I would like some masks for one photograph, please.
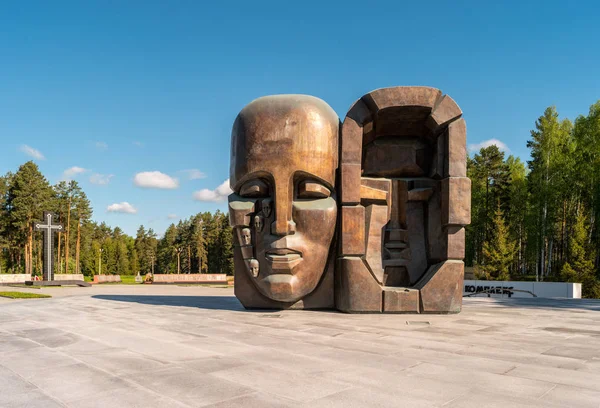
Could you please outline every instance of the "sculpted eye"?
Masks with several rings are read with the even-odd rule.
[[[312,199],[327,198],[331,196],[331,192],[328,188],[317,182],[311,181],[303,181],[299,183],[297,197],[303,199]]]
[[[269,197],[269,188],[267,184],[261,180],[253,180],[248,182],[247,182],[241,187],[240,191],[240,195],[244,197]]]

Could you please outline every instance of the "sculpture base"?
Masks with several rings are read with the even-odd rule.
[[[351,313],[357,313],[436,314],[451,314],[460,312],[462,303],[463,273],[464,266],[462,261],[449,260],[430,266],[422,278],[413,287],[401,287],[383,286],[377,282],[360,257],[343,257],[338,260],[339,266],[336,275],[336,287],[339,288],[336,293],[336,308],[342,312]]]
[[[81,280],[61,280],[59,281],[26,281],[25,284],[29,286],[72,286],[89,287],[93,286],[89,283]]]

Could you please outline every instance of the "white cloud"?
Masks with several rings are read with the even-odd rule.
[[[95,142],[95,147],[99,150],[100,150],[104,151],[108,149],[108,144],[104,142],[100,141],[96,141],[98,142]]]
[[[98,185],[106,185],[110,183],[111,178],[115,177],[114,176],[113,174],[108,174],[108,175],[97,173],[95,173],[91,175],[89,179],[90,183]]]
[[[74,166],[64,171],[62,176],[62,180],[67,181],[72,179],[76,176],[80,174],[84,173],[88,171],[87,169],[77,166]]]
[[[144,143],[139,141],[134,141],[133,144],[138,147],[143,147],[144,145]]]
[[[136,214],[138,210],[130,204],[127,202],[122,202],[120,203],[116,203],[112,204],[107,207],[107,212],[123,213],[130,214]]]
[[[43,154],[38,150],[34,148],[27,145],[21,145],[20,147],[20,151],[35,159],[40,160],[44,160],[45,158]]]
[[[168,213],[167,218],[173,220],[171,219],[175,219],[179,217],[175,214],[169,214]]]
[[[220,202],[225,200],[232,191],[229,186],[229,179],[226,180],[214,190],[204,189],[197,191],[193,193],[193,198],[198,201],[211,202]]]
[[[179,183],[178,180],[158,171],[151,171],[149,172],[143,172],[137,173],[134,177],[134,184],[139,187],[146,188],[169,189],[175,189],[179,187]]]
[[[505,152],[510,152],[510,150],[506,144],[498,139],[492,138],[493,139],[486,140],[476,144],[469,144],[468,148],[470,152],[475,153],[479,152],[481,148],[486,148],[492,145],[496,145],[499,149]]]
[[[185,173],[189,181],[190,180],[194,180],[206,178],[206,176],[204,173],[197,169],[189,169],[180,171],[181,173]]]

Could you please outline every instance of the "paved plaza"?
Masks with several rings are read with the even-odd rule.
[[[281,311],[245,312],[230,289],[186,286],[110,285],[87,288],[46,288],[32,291],[52,294],[52,299],[12,300],[0,299],[0,407],[262,407],[600,407],[600,301],[570,300],[513,299],[502,301],[483,298],[466,298],[462,314],[446,316],[422,315],[350,315],[334,312]]]

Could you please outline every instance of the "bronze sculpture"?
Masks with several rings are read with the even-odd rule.
[[[429,87],[395,87],[375,90],[361,97],[349,110],[341,126],[338,167],[338,117],[324,101],[310,96],[284,95],[259,98],[244,108],[236,120],[232,131],[231,176],[230,217],[234,230],[235,294],[246,308],[336,308],[344,312],[427,313],[457,313],[461,309],[464,247],[464,226],[470,223],[470,181],[466,176],[466,129],[461,110],[449,96]]]
[[[317,98],[303,95],[281,95],[260,98],[247,105],[236,118],[232,133],[230,180],[233,193],[228,200],[231,223],[234,230],[234,260],[236,272],[235,294],[247,308],[330,308],[334,306],[333,289],[333,271],[334,255],[332,246],[337,216],[337,208],[335,192],[338,146],[339,118],[325,102]],[[252,245],[246,245],[244,233],[250,227]]]

